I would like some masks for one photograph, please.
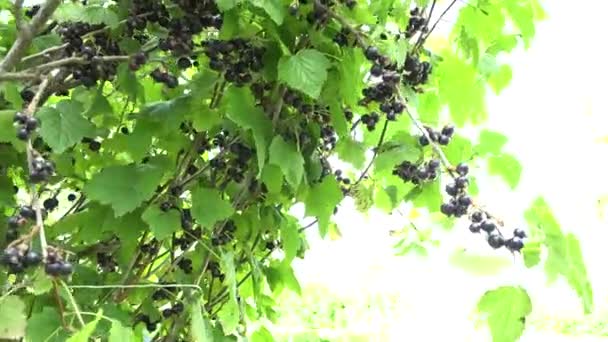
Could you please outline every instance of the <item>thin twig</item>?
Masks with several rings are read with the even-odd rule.
[[[56,279],[51,282],[53,283],[54,291],[54,296],[58,306],[61,319],[62,323],[62,326],[67,330],[69,330],[69,327],[65,319],[65,309],[62,302],[56,282]]]
[[[453,6],[458,0],[453,0],[441,14],[435,22],[431,28],[424,37],[423,39],[419,40],[413,50],[413,51],[417,51],[424,43],[428,38],[430,35],[434,30],[438,24]]]
[[[386,120],[384,125],[378,142],[374,150],[373,151],[373,155],[370,161],[355,183],[352,185],[356,185],[358,184],[365,178],[371,167],[375,161],[379,153],[380,149],[380,148],[384,142],[388,126],[389,120]]]
[[[85,323],[78,307],[78,305],[75,300],[72,294],[71,293],[70,289],[64,281],[60,280],[59,281],[66,292],[67,295],[69,299],[74,310],[78,320],[81,325],[81,326],[85,326]]]
[[[5,73],[0,73],[0,81],[26,81],[35,80],[40,78],[40,75],[36,73],[20,72],[3,72]]]
[[[47,69],[51,69],[66,65],[75,64],[87,64],[99,62],[104,62],[106,63],[111,62],[115,62],[128,61],[130,57],[128,56],[119,55],[115,56],[97,56],[90,60],[83,57],[69,57],[53,61],[24,70],[27,71],[31,70],[36,71],[41,71]]]

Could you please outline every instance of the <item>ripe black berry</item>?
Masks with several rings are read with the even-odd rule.
[[[31,102],[33,99],[35,95],[35,94],[32,90],[25,88],[20,93],[20,95],[23,101],[26,102]]]
[[[483,213],[478,211],[473,213],[472,213],[471,217],[471,221],[475,223],[478,223],[482,221],[483,219]]]
[[[192,65],[190,59],[186,57],[182,57],[178,59],[177,63],[179,68],[182,69],[186,69],[191,67]]]
[[[50,276],[51,276],[55,277],[60,275],[60,271],[62,267],[60,263],[47,263],[45,266],[45,272]]]
[[[456,168],[457,173],[462,176],[466,176],[468,174],[469,170],[469,169],[468,165],[463,163],[459,163]]]
[[[488,237],[488,243],[492,248],[497,249],[503,246],[504,246],[505,242],[503,238],[503,237],[498,234],[490,234]]]
[[[492,223],[494,222],[485,221],[481,223],[481,229],[489,233],[493,232],[496,228],[496,224]]]
[[[94,152],[95,152],[99,151],[101,147],[101,143],[97,141],[94,140],[89,143],[89,149]]]
[[[461,189],[465,188],[468,184],[468,180],[466,177],[460,176],[455,179],[455,184],[457,188]]]
[[[19,127],[17,130],[17,138],[24,141],[28,139],[29,139],[29,132],[26,127]]]
[[[453,204],[449,203],[443,203],[440,209],[443,214],[449,216],[454,214],[456,210],[455,206]]]
[[[479,233],[481,229],[481,225],[477,223],[473,223],[469,226],[469,230],[473,233]]]
[[[168,318],[173,315],[173,310],[168,308],[162,311],[162,315],[164,318]]]
[[[509,250],[516,252],[519,252],[524,246],[524,244],[521,238],[515,236],[515,237],[512,238],[506,241],[505,244]]]
[[[38,252],[30,250],[25,255],[23,259],[23,263],[27,266],[34,266],[40,263],[42,259],[42,256]]]
[[[72,194],[69,194],[67,198],[69,202],[75,201],[77,197],[76,194],[70,193]]]
[[[441,145],[448,145],[450,141],[450,138],[448,136],[441,134],[438,139],[438,143]]]
[[[71,263],[67,262],[63,262],[58,265],[60,265],[59,270],[58,269],[60,275],[66,276],[70,275],[73,271],[73,267]]]
[[[25,126],[28,131],[33,131],[36,129],[37,129],[39,123],[37,119],[35,117],[31,117],[31,116],[26,119]]]
[[[8,227],[12,229],[18,229],[21,224],[21,217],[17,216],[12,216],[11,218],[10,216],[7,222]]]
[[[451,196],[455,196],[457,195],[459,191],[457,187],[453,184],[448,184],[445,189],[447,194]]]
[[[426,146],[430,144],[430,143],[426,136],[425,137],[424,135],[419,137],[419,142],[421,146]]]
[[[30,206],[23,206],[19,208],[19,215],[25,218],[33,220],[36,219],[36,214],[32,207]]]
[[[527,235],[524,230],[520,229],[521,228],[518,228],[514,229],[513,235],[518,238],[523,239],[527,237]]]
[[[374,61],[380,57],[379,52],[377,48],[373,46],[369,46],[365,51],[365,55],[368,60],[373,61]]]
[[[447,136],[448,138],[452,136],[454,134],[455,128],[453,125],[448,125],[444,126],[441,132],[441,134]]]
[[[127,135],[130,133],[128,128],[126,127],[122,127],[120,130],[122,134]]]
[[[163,202],[162,204],[161,202],[160,209],[165,212],[171,209],[172,205],[170,202]]]

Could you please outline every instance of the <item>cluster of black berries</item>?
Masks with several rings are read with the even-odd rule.
[[[96,253],[97,263],[102,272],[115,272],[118,267],[118,264],[114,258],[112,254],[108,253]]]
[[[50,212],[58,207],[59,203],[58,199],[55,197],[51,197],[46,199],[43,201],[43,206],[46,210]]]
[[[213,145],[219,147],[221,151],[219,155],[210,160],[210,165],[213,171],[221,171],[225,170],[230,179],[238,183],[242,182],[244,180],[249,161],[250,161],[254,154],[253,150],[244,144],[239,142],[231,144],[227,146],[226,134],[224,133],[216,136],[213,140]]]
[[[150,316],[141,314],[137,316],[135,320],[134,325],[136,325],[141,322],[145,324],[146,326],[146,330],[151,333],[155,331],[157,327],[157,326],[160,321],[151,321]]]
[[[74,53],[78,53],[79,52],[90,60],[95,54],[95,50],[89,46],[84,46],[82,36],[94,30],[98,30],[104,26],[100,24],[94,25],[83,22],[66,22],[59,25],[57,32],[61,37],[63,42],[68,44],[64,51],[70,56]]]
[[[55,167],[53,162],[45,159],[41,157],[37,157],[33,159],[30,172],[29,177],[30,182],[35,183],[39,183],[47,181],[53,175],[55,171]]]
[[[448,145],[455,131],[454,126],[450,125],[445,125],[441,131],[437,131],[432,128],[428,126],[425,126],[425,130],[427,131],[428,136],[432,142],[440,143],[438,144],[443,145]],[[419,136],[419,141],[420,145],[425,146],[429,145],[430,143],[429,139],[425,135]]]
[[[212,277],[217,278],[221,281],[223,281],[225,277],[225,276],[221,271],[220,266],[217,262],[213,261],[210,261],[208,265],[208,266],[207,270],[211,273]]]
[[[152,295],[152,300],[155,301],[159,301],[169,299],[175,296],[175,292],[179,289],[177,287],[171,286],[166,286],[169,285],[174,285],[174,283],[170,283],[164,282],[161,284],[165,286],[156,290]]]
[[[151,255],[156,255],[160,249],[160,243],[157,239],[153,238],[147,243],[141,245],[140,249],[142,253],[145,253]]]
[[[372,102],[378,103],[381,111],[386,115],[387,120],[393,121],[397,119],[397,116],[405,110],[405,105],[395,94],[398,85],[401,79],[401,75],[395,63],[392,63],[388,57],[381,55],[376,47],[370,46],[365,51],[366,58],[373,63],[369,74],[381,80],[363,89],[364,98],[360,102],[361,105],[367,105]],[[374,111],[366,118],[364,123],[370,131],[374,129],[379,119]]]
[[[360,119],[363,124],[365,125],[369,132],[375,130],[376,126],[381,118],[377,112],[370,112],[372,113],[362,115]]]
[[[155,82],[161,83],[165,84],[168,88],[174,88],[178,86],[178,81],[177,77],[165,71],[163,71],[159,68],[155,68],[150,74],[150,75]]]
[[[494,220],[486,213],[482,211],[475,211],[470,216],[471,223],[468,229],[473,233],[477,233],[484,231],[486,235],[487,242],[489,246],[495,249],[505,247],[512,252],[519,252],[524,246],[524,239],[526,238],[526,234],[523,230],[518,228],[514,229],[512,238],[506,239],[498,229],[498,226]]]
[[[449,216],[461,217],[467,214],[469,208],[472,204],[472,199],[466,192],[469,182],[467,176],[469,169],[468,165],[461,163],[456,166],[457,177],[455,178],[453,183],[446,185],[445,191],[450,197],[449,202],[442,204],[440,210],[444,215]]]
[[[324,150],[329,151],[336,147],[335,146],[337,141],[337,135],[334,128],[329,125],[325,125],[321,127],[321,139],[323,144],[322,147]]]
[[[211,239],[212,246],[220,246],[225,245],[233,240],[234,236],[234,232],[236,231],[236,225],[232,220],[228,220],[220,231],[215,232]]]
[[[178,315],[182,313],[184,309],[184,305],[180,302],[176,302],[171,308],[164,309],[162,312],[162,316],[165,318],[168,318],[172,316],[173,315]]]
[[[145,64],[147,60],[147,55],[143,52],[139,52],[132,55],[129,64],[129,68],[134,71],[139,70],[139,68]],[[127,127],[122,127],[125,128]]]
[[[427,82],[430,74],[432,70],[432,65],[427,61],[421,62],[418,57],[414,56],[408,55],[406,59],[404,64],[403,69],[405,76],[402,81],[403,85],[414,87],[418,86]]]
[[[67,261],[63,260],[59,254],[53,249],[49,249],[47,252],[47,256],[45,262],[45,272],[50,276],[56,277],[63,276],[68,276],[73,273],[73,268],[72,264]]]
[[[393,169],[393,175],[395,175],[402,179],[405,182],[410,182],[417,185],[427,181],[431,181],[436,179],[438,175],[439,171],[440,163],[438,159],[433,159],[429,161],[420,165],[414,164],[408,161],[405,161],[398,165]]]
[[[17,138],[24,141],[30,139],[31,133],[35,131],[38,127],[39,123],[38,119],[33,116],[26,114],[22,112],[17,112],[14,116],[14,123],[18,124],[17,131]]]
[[[201,44],[204,48],[204,52],[209,58],[209,66],[212,70],[223,71],[225,80],[238,86],[242,86],[253,81],[253,73],[261,71],[263,67],[263,56],[265,52],[265,48],[255,46],[251,41],[241,38],[237,38],[226,41],[213,39],[202,41]]]
[[[321,6],[315,2],[312,9],[308,14],[306,18],[307,22],[311,25],[314,25],[317,29],[327,24],[330,17],[330,13],[326,10],[334,5],[333,1],[329,0],[321,0],[320,2]]]
[[[426,29],[426,18],[424,18],[423,14],[420,8],[416,7],[410,11],[410,16],[406,30],[405,35],[408,39],[414,36],[418,32]]]
[[[8,229],[6,233],[6,240],[9,242],[16,240],[19,236],[19,232],[18,229],[26,224],[28,220],[35,221],[36,219],[36,214],[34,210],[31,206],[21,206],[18,211],[18,213],[8,218],[7,225]]]
[[[1,259],[1,264],[7,267],[9,272],[13,274],[18,274],[24,271],[28,267],[37,266],[42,261],[42,257],[40,253],[33,250],[29,248],[28,244],[19,244],[21,245],[13,246],[9,247],[4,250]]]
[[[191,274],[193,270],[192,265],[192,260],[187,258],[183,258],[181,259],[180,259],[177,265],[185,274]]]

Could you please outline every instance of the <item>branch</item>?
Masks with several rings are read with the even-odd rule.
[[[0,73],[0,82],[5,81],[26,81],[35,80],[40,78],[40,75],[36,74],[37,73],[19,72],[2,72],[4,73]]]
[[[83,57],[70,57],[57,60],[36,66],[24,71],[32,70],[37,71],[41,71],[47,69],[51,69],[59,67],[66,65],[75,64],[84,64],[104,62],[103,63],[128,61],[130,57],[121,55],[114,56],[97,56],[90,60]]]
[[[22,11],[23,5],[24,0],[16,0],[13,7],[13,15],[15,19],[15,24],[18,32],[22,30],[24,26],[23,19],[23,15]]]
[[[23,25],[19,29],[17,38],[7,54],[0,64],[0,72],[12,70],[16,64],[18,64],[30,45],[32,40],[35,35],[45,24],[62,1],[63,0],[47,0],[41,7],[38,12],[31,21],[29,25]],[[23,2],[19,0],[17,2]]]

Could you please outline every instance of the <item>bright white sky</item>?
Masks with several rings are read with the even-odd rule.
[[[605,20],[606,6],[601,1],[585,0],[576,1],[553,0],[543,2],[549,18],[537,26],[537,36],[529,50],[517,53],[508,59],[514,70],[513,83],[498,97],[489,99],[490,128],[506,133],[510,139],[507,149],[516,155],[525,167],[521,183],[515,192],[508,191],[504,185],[491,179],[480,180],[480,201],[512,225],[523,224],[522,212],[538,194],[542,194],[550,202],[564,229],[575,232],[581,240],[595,292],[597,310],[605,312],[608,280],[605,276],[607,221],[600,218],[597,202],[600,196],[608,194],[608,144],[598,144],[599,137],[608,136],[608,118],[604,83],[608,76],[608,53],[604,46],[606,30],[599,25]],[[309,232],[313,247],[297,268],[303,283],[319,283],[334,289],[339,294],[363,295],[370,292],[393,291],[402,294],[401,307],[407,307],[408,314],[394,322],[401,330],[405,324],[412,335],[425,340],[444,338],[449,329],[450,340],[485,340],[470,337],[471,326],[469,315],[481,293],[486,289],[505,284],[524,284],[534,296],[535,314],[542,316],[573,317],[580,315],[580,305],[573,293],[563,284],[547,289],[542,269],[524,270],[519,263],[492,277],[474,277],[449,266],[448,257],[455,249],[465,247],[472,252],[493,255],[497,253],[485,249],[485,244],[460,225],[453,234],[439,234],[445,241],[439,251],[425,261],[415,257],[392,257],[390,245],[393,241],[387,234],[388,230],[403,227],[408,222],[381,214],[371,214],[367,220],[352,209],[341,208],[337,218],[344,237],[339,241],[318,241],[316,231]],[[451,18],[443,24],[444,31],[449,29]],[[437,321],[444,329],[436,329]],[[502,256],[511,263],[508,255]]]

